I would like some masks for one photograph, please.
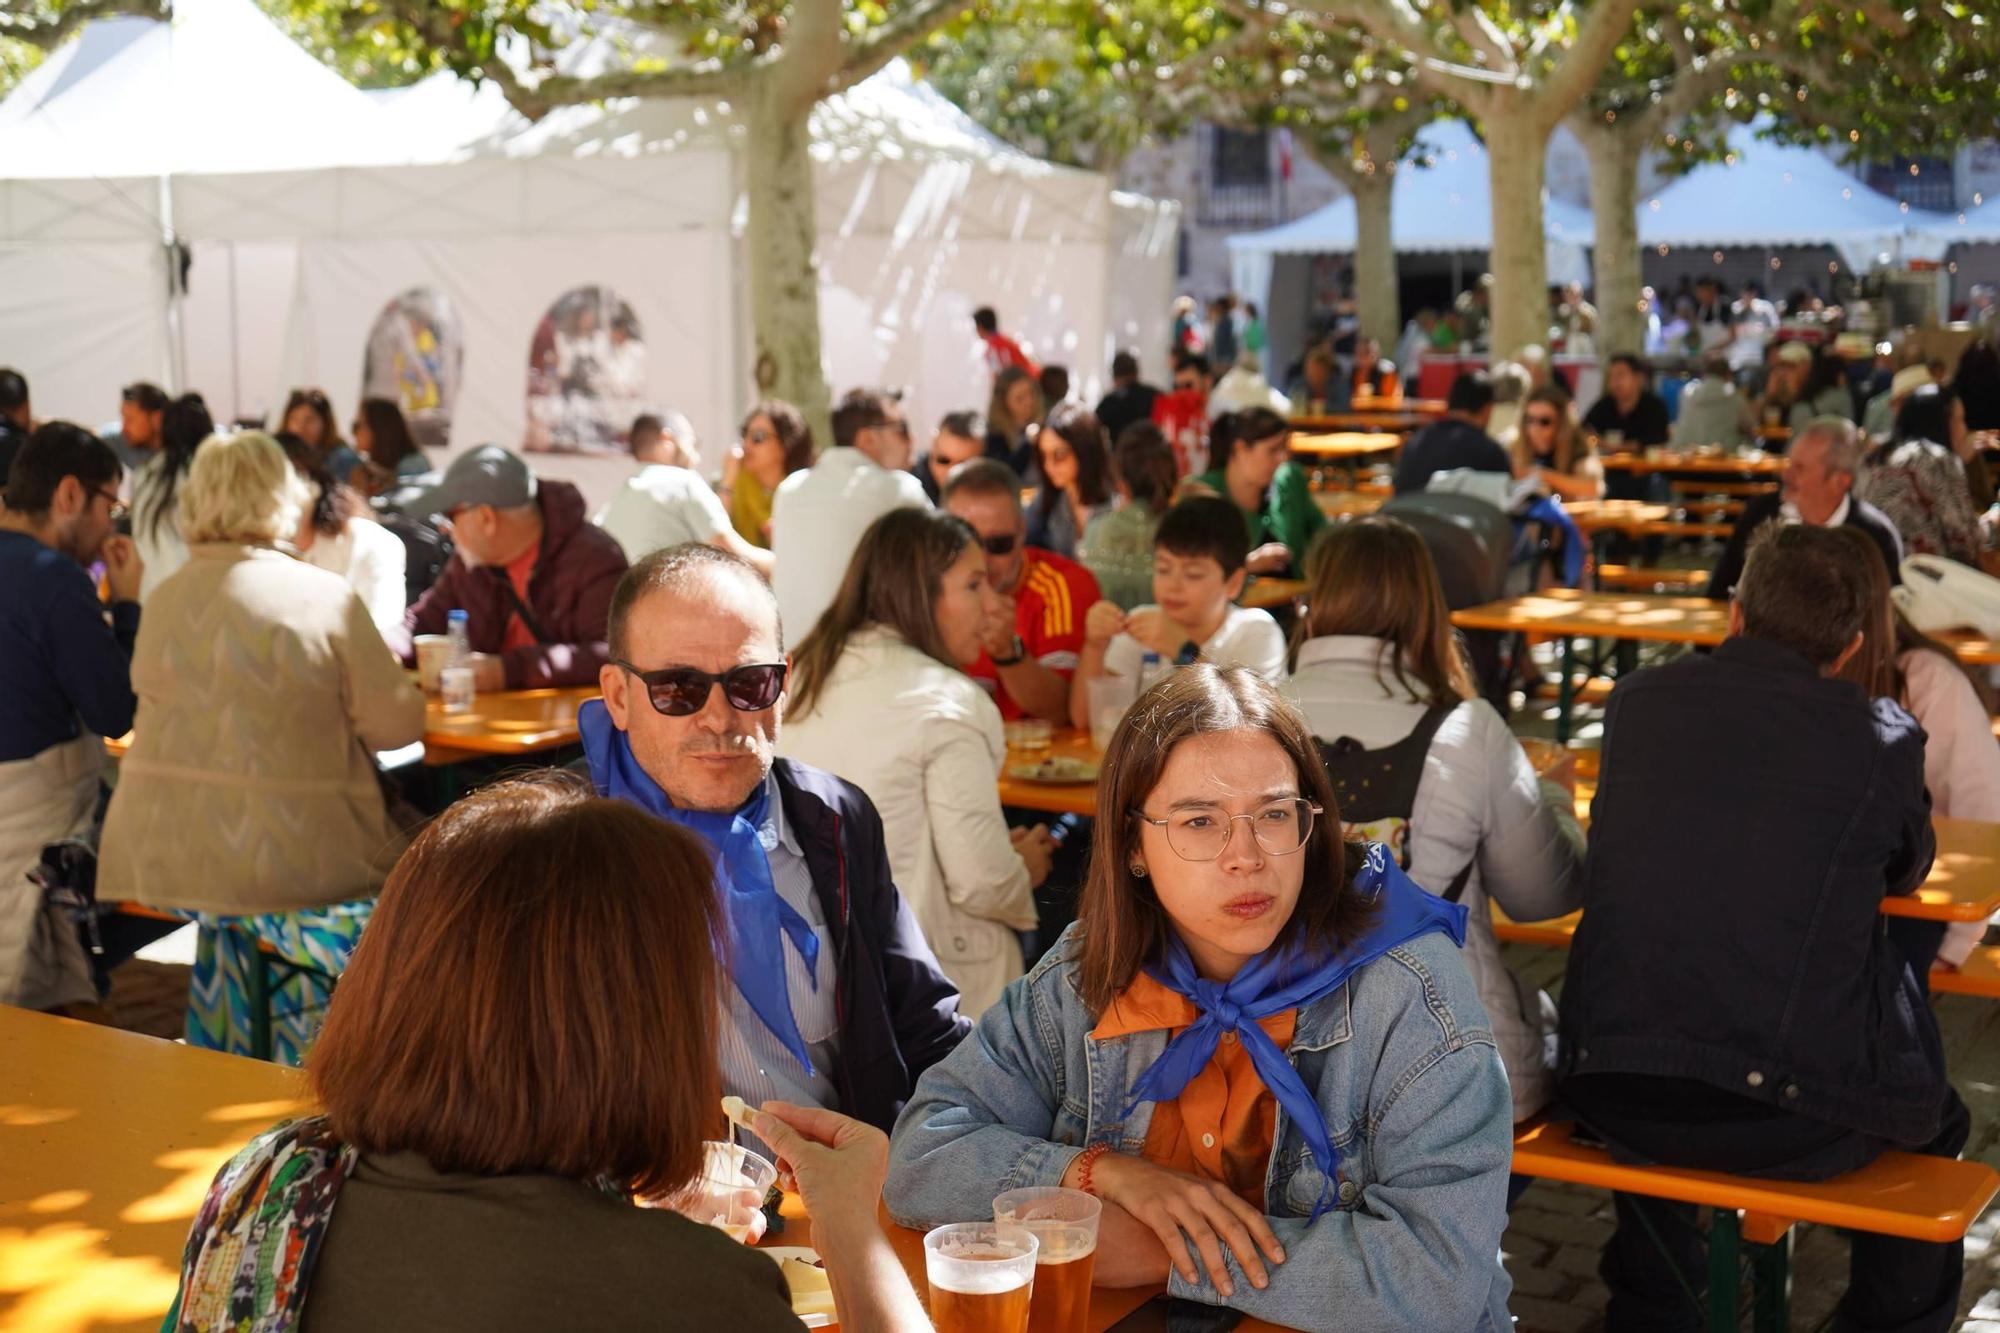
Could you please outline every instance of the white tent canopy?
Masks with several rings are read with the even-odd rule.
[[[1392,239],[1397,253],[1428,254],[1489,250],[1491,243],[1491,197],[1488,154],[1463,121],[1440,121],[1422,130],[1418,149],[1397,169],[1391,195]],[[1355,249],[1358,227],[1354,199],[1346,196],[1282,226],[1228,238],[1234,290],[1258,301],[1269,312],[1278,293],[1271,279],[1279,257],[1348,253]],[[1590,211],[1544,194],[1544,212],[1549,280],[1554,283],[1590,280],[1586,248],[1593,243],[1594,227]]]
[[[1900,260],[1939,260],[1953,242],[2000,240],[2000,220],[1914,209],[1874,191],[1820,151],[1759,139],[1754,125],[1733,129],[1728,140],[1729,161],[1702,165],[1640,205],[1637,221],[1642,244],[1706,249],[1825,245],[1835,248],[1850,268],[1861,270]]]
[[[38,413],[96,421],[109,415],[116,385],[138,377],[170,379],[175,339],[187,345],[187,383],[206,392],[218,415],[272,413],[290,384],[321,384],[345,413],[361,394],[364,348],[393,349],[377,318],[408,292],[449,313],[463,355],[449,437],[453,445],[524,438],[533,357],[547,365],[551,306],[585,288],[609,289],[639,327],[644,354],[627,362],[630,405],[672,405],[690,415],[715,461],[752,394],[743,280],[741,167],[726,105],[632,100],[561,110],[530,126],[489,91],[437,79],[391,94],[361,94],[293,46],[246,0],[179,0],[173,25],[130,19],[94,23],[0,108],[0,283],[16,298],[0,308],[0,347],[64,349],[60,359],[9,354],[31,378]],[[1165,346],[1178,214],[1172,206],[1113,192],[1102,176],[1047,165],[999,144],[897,65],[823,105],[813,119],[824,345],[832,383],[909,385],[908,409],[920,432],[947,409],[984,405],[985,384],[968,315],[988,303],[1046,359],[1070,362],[1081,388],[1100,376],[1114,344]],[[157,141],[147,157],[107,135],[79,139],[69,127],[146,118],[122,88],[145,78],[160,92],[151,109],[163,121],[197,123],[168,105],[221,98],[258,143],[296,139],[312,152],[181,158]],[[304,63],[286,77],[330,127],[354,127],[346,152],[293,124],[285,90],[241,100],[221,76],[198,88],[161,73],[182,68],[243,70],[279,57]],[[181,334],[171,334],[163,239],[169,225],[194,256]],[[71,135],[63,170],[17,171],[15,143],[41,144],[55,124]],[[602,490],[627,464],[544,454],[536,466]],[[102,78],[113,56],[125,68],[115,84]]]

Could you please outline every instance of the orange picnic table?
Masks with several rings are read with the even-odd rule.
[[[1605,454],[1601,460],[1606,471],[1618,471],[1638,475],[1667,472],[1688,474],[1768,478],[1777,476],[1783,469],[1783,458],[1759,450],[1735,453],[1720,449],[1672,450],[1654,448],[1645,451]]]

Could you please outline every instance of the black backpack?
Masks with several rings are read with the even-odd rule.
[[[1393,745],[1369,751],[1351,736],[1318,743],[1322,760],[1334,789],[1343,824],[1348,834],[1385,845],[1405,871],[1410,867],[1411,816],[1427,753],[1443,721],[1458,705],[1454,703],[1430,706],[1410,733]],[[1459,871],[1441,896],[1452,903],[1461,899],[1473,866],[1469,864]]]

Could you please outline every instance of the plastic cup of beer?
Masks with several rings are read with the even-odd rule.
[[[441,674],[449,658],[450,642],[447,635],[417,635],[413,642],[421,689],[427,693],[438,693],[441,686]]]
[[[763,1157],[732,1143],[706,1142],[701,1174],[672,1204],[673,1209],[692,1220],[717,1228],[743,1244],[749,1242],[765,1199],[778,1174],[776,1166]]]
[[[1028,1187],[1005,1192],[993,1201],[995,1223],[1014,1223],[1030,1231],[1038,1241],[1036,1274],[1030,1304],[1029,1333],[1087,1333],[1097,1238],[1102,1207],[1100,1199],[1081,1191],[1052,1187]]]
[[[942,1225],[927,1234],[924,1243],[929,1292],[929,1311],[937,1333],[1027,1333],[1038,1241],[1032,1232],[1019,1225],[983,1222]]]

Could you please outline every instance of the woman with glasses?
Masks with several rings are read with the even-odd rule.
[[[1524,400],[1516,427],[1507,440],[1516,478],[1533,478],[1554,495],[1565,500],[1598,499],[1605,493],[1605,473],[1588,433],[1580,426],[1571,397],[1559,384],[1546,384],[1531,391]]]
[[[160,450],[132,477],[132,534],[145,570],[140,595],[142,604],[167,576],[179,569],[187,560],[187,547],[181,536],[176,515],[178,491],[199,446],[215,432],[214,422],[200,394],[189,393],[171,401],[162,414]]]
[[[1020,935],[1038,924],[1033,891],[1048,876],[1053,846],[1044,828],[1008,830],[997,787],[1006,751],[1001,715],[991,696],[964,671],[981,656],[982,626],[1008,614],[988,579],[987,557],[973,529],[959,517],[902,508],[875,521],[862,538],[834,603],[798,647],[779,753],[845,777],[866,791],[881,813],[894,882],[911,905],[945,974],[960,988],[960,1011],[976,1018],[1025,967]]]
[[[756,547],[767,550],[772,547],[772,497],[780,482],[793,473],[809,468],[813,462],[814,442],[811,429],[799,409],[786,401],[770,400],[753,405],[742,424],[739,443],[726,461],[720,496],[727,506],[731,522],[739,536]]]
[[[1542,1109],[1555,1091],[1547,1057],[1557,1020],[1552,1001],[1507,969],[1492,933],[1488,897],[1518,921],[1547,920],[1583,906],[1583,843],[1569,790],[1540,778],[1501,715],[1479,696],[1457,644],[1432,556],[1415,530],[1396,519],[1375,516],[1334,527],[1314,550],[1294,672],[1284,689],[1304,715],[1338,788],[1349,792],[1344,814],[1350,830],[1388,846],[1417,883],[1470,909],[1465,955],[1509,1077],[1517,1121]]]
[[[1041,482],[1027,513],[1027,544],[1073,559],[1080,540],[1092,520],[1112,511],[1108,456],[1104,430],[1095,413],[1079,403],[1058,403],[1037,435],[1036,446]]]
[[[1498,1261],[1513,1137],[1506,1076],[1459,948],[1467,913],[1417,888],[1378,847],[1348,842],[1311,731],[1271,685],[1247,671],[1193,666],[1143,694],[1110,741],[1099,786],[1096,843],[1079,919],[1036,972],[1012,984],[966,1043],[924,1075],[894,1134],[884,1201],[899,1224],[924,1225],[977,1214],[1001,1188],[1064,1185],[1103,1200],[1095,1282],[1112,1287],[1165,1283],[1170,1293],[1301,1329],[1506,1330],[1508,1280]]]
[[[245,432],[212,437],[197,451],[177,499],[178,521],[191,553],[186,564],[158,587],[139,631],[131,666],[139,717],[102,833],[98,887],[107,900],[132,900],[189,914],[201,923],[187,1024],[189,1043],[248,1054],[253,1046],[252,982],[265,971],[260,947],[299,969],[273,988],[271,1042],[279,1060],[299,1062],[403,839],[389,813],[370,753],[410,745],[424,733],[424,699],[390,653],[363,603],[340,576],[296,559],[287,551],[312,493],[270,435]]]

